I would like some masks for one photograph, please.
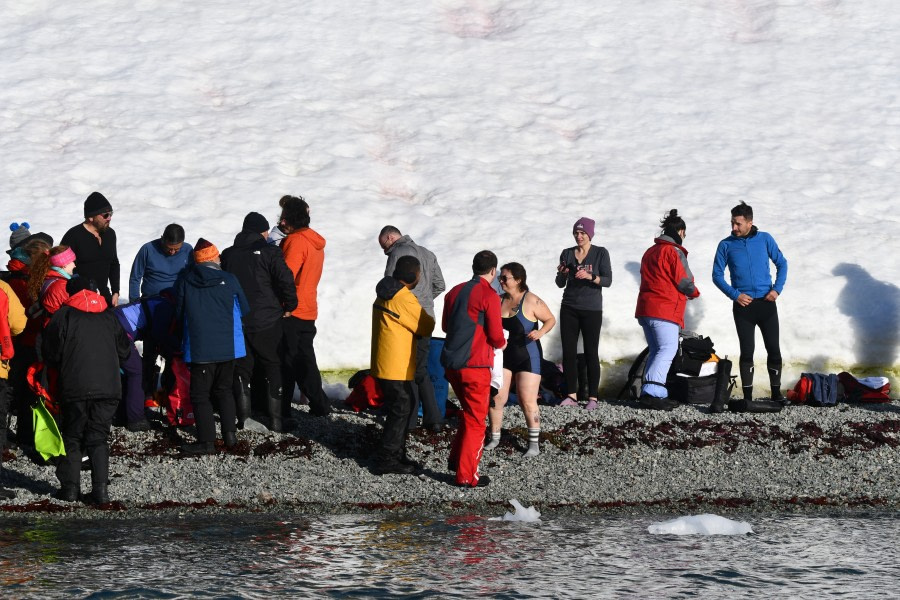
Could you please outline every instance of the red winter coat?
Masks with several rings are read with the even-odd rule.
[[[442,319],[442,327],[447,336],[444,347],[445,354],[449,348],[456,348],[466,360],[465,364],[467,368],[492,368],[494,363],[494,349],[503,347],[506,343],[500,310],[500,300],[498,294],[484,278],[477,275],[473,277],[474,284],[467,300],[465,313],[460,312],[455,320],[453,316],[454,306],[461,292],[469,282],[462,283],[454,287],[445,298]]]
[[[66,290],[67,278],[55,270],[52,269],[47,272],[40,294],[39,301],[46,314],[42,326],[46,327],[54,313],[58,311],[64,304],[68,300],[69,296]]]
[[[694,283],[694,279],[687,262],[687,251],[667,236],[660,236],[644,254],[641,263],[641,283],[636,308],[635,317],[644,317],[655,318],[677,323],[680,327],[684,328],[684,314],[687,298],[697,298],[700,294]]]

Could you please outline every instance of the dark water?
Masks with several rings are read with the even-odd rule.
[[[647,533],[648,524],[679,515],[652,517],[550,517],[539,523],[490,521],[490,515],[454,516],[437,515],[282,517],[268,515],[164,517],[122,521],[0,519],[0,596],[11,597],[177,598],[182,597],[321,597],[552,598],[787,597],[900,598],[900,515],[883,513],[862,516],[728,515],[752,523],[755,534],[740,536],[658,536]]]

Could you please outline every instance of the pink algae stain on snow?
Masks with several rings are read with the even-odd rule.
[[[486,39],[498,36],[518,29],[520,25],[515,17],[515,13],[501,8],[487,7],[486,3],[470,0],[463,5],[445,10],[444,16],[449,30],[453,35],[462,38],[469,38]]]

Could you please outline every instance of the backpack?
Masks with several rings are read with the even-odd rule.
[[[0,280],[9,283],[15,280],[23,280],[28,281],[29,275],[20,271],[0,271]]]
[[[887,378],[879,377],[871,377],[860,380],[854,377],[849,372],[842,372],[836,376],[843,387],[843,400],[850,402],[875,403],[887,403],[891,402],[890,394],[891,390],[891,386]]]
[[[357,372],[349,381],[354,384],[351,389],[352,391],[343,402],[355,412],[359,412],[368,409],[381,407],[384,401],[380,387],[376,379],[369,374],[369,369]]]
[[[711,339],[688,332],[682,332],[679,338],[679,347],[671,365],[670,373],[683,373],[694,376],[698,376],[704,363],[710,360],[715,351]]]
[[[639,396],[642,383],[643,373],[647,357],[649,353],[649,347],[645,347],[637,356],[629,369],[625,384],[617,396],[617,399],[621,399],[627,392],[632,400],[636,400]]]
[[[812,379],[804,374],[802,375],[793,389],[787,391],[786,396],[789,401],[794,404],[805,404],[812,392]]]

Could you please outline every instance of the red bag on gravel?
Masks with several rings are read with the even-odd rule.
[[[839,381],[843,387],[844,393],[844,400],[848,402],[875,403],[887,403],[891,402],[890,394],[891,390],[891,386],[889,381],[877,388],[870,387],[854,377],[849,372],[840,372],[838,376]],[[871,381],[872,378],[867,378],[863,381]]]

